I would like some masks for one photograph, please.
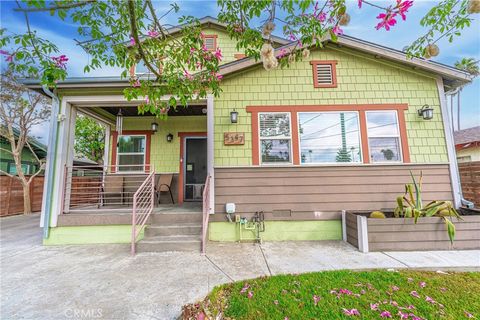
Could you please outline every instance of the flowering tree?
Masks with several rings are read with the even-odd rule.
[[[181,105],[186,106],[188,100],[205,97],[207,93],[220,94],[219,82],[222,77],[219,73],[219,62],[223,56],[220,50],[210,51],[204,46],[201,29],[198,20],[192,17],[181,17],[178,22],[184,25],[179,34],[173,35],[166,31],[168,26],[161,22],[166,15],[179,9],[174,3],[166,13],[157,14],[151,0],[99,1],[94,0],[50,1],[25,0],[17,3],[16,11],[24,12],[27,31],[23,34],[12,34],[3,29],[0,32],[1,51],[12,70],[26,76],[41,79],[42,84],[52,86],[67,76],[66,67],[69,58],[60,54],[55,44],[38,36],[30,27],[29,15],[41,12],[49,12],[65,22],[76,24],[81,40],[77,42],[91,58],[84,72],[99,68],[103,65],[123,68],[122,77],[130,77],[130,87],[123,91],[127,99],[144,97],[145,101],[139,108],[140,113],[148,111],[160,117],[165,117],[169,109]],[[342,28],[351,21],[347,11],[346,0],[304,0],[300,1],[282,0],[259,1],[217,0],[220,10],[219,19],[226,24],[231,37],[237,41],[237,47],[244,50],[248,56],[261,59],[266,70],[282,67],[308,56],[310,46],[322,47],[325,39],[335,40],[343,33]],[[419,24],[428,29],[426,34],[415,41],[407,50],[409,56],[422,56],[428,58],[438,55],[439,49],[436,42],[445,36],[450,42],[460,35],[461,30],[471,25],[471,14],[480,13],[480,0],[443,0],[431,8]],[[396,25],[398,20],[405,20],[414,3],[410,0],[391,0],[391,5],[383,6],[374,1],[358,0],[358,7],[371,6],[378,9],[376,29],[388,31]],[[277,54],[273,49],[271,37],[274,32],[281,33],[295,44]],[[139,78],[129,73],[130,68],[139,61],[143,62],[152,76]],[[169,93],[172,97],[167,103],[160,98]],[[260,29],[254,21],[262,20]]]

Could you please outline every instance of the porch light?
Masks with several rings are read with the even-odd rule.
[[[429,105],[425,104],[422,108],[418,110],[418,115],[422,117],[425,120],[431,120],[433,117],[433,107],[432,109]]]
[[[167,141],[168,142],[172,142],[173,140],[173,134],[169,133],[169,135],[168,133],[166,137]]]
[[[151,124],[151,131],[154,133],[158,131],[158,123],[154,122],[152,123]]]
[[[118,134],[118,135],[122,135],[123,127],[123,115],[121,110],[120,108],[117,114],[116,121],[116,130]]]
[[[238,121],[238,112],[234,110],[230,112],[230,117],[231,123],[237,123]]]

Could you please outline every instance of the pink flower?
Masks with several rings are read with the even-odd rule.
[[[447,291],[447,289],[443,287],[439,289],[441,290],[440,291],[443,293]]]
[[[189,80],[193,80],[193,74],[192,76],[189,72],[185,70],[184,73],[185,78]]]
[[[150,100],[148,96],[146,96],[145,99],[146,104],[149,104],[150,102]]]
[[[416,309],[415,308],[415,306],[414,305],[410,305],[406,308],[410,310]]]
[[[421,288],[425,288],[426,287],[426,283],[424,282],[420,282],[419,285]]]
[[[412,296],[418,298],[420,298],[420,295],[415,291],[411,291],[410,294]]]
[[[313,295],[314,304],[316,307],[318,303],[321,299],[321,297],[316,295]]]
[[[359,311],[356,309],[350,309],[350,310],[343,308],[343,313],[348,316],[356,316],[360,315]]]
[[[218,61],[219,59],[219,62],[222,58],[222,55],[221,50],[222,49],[218,48],[216,49],[214,54]]]
[[[378,310],[378,303],[373,303],[375,304],[370,303],[370,309],[372,310],[376,310],[374,311]]]
[[[205,318],[205,314],[202,312],[201,312],[197,315],[196,319],[199,320],[204,320]]]
[[[400,319],[408,319],[409,315],[408,313],[404,313],[400,311],[399,310],[398,314],[400,317]]]
[[[130,45],[133,46],[137,43],[136,42],[134,38],[132,36],[130,39]]]
[[[407,280],[409,283],[413,282],[414,279],[412,278],[407,278]]]
[[[375,18],[383,20],[377,24],[376,29],[378,30],[382,28],[385,28],[385,30],[389,31],[391,26],[394,26],[396,23],[397,22],[395,18],[396,14],[397,13],[391,12],[387,12],[389,13],[382,13],[380,14]]]
[[[51,58],[54,62],[57,67],[64,69],[66,69],[66,63],[69,59],[64,55],[61,55],[57,57],[52,56]]]
[[[277,305],[279,304],[278,300],[274,300],[273,302],[276,306]]]
[[[159,32],[155,30],[149,30],[148,32],[148,36],[154,38],[158,36],[159,34]]]
[[[247,292],[247,291],[249,288],[250,287],[248,283],[245,283],[245,284],[241,290],[240,289],[240,293],[244,293]]]
[[[468,318],[474,318],[474,315],[466,311],[464,311],[465,316]]]
[[[392,316],[390,312],[388,311],[383,311],[380,313],[380,317],[383,318],[392,318]]]
[[[7,62],[12,62],[13,60],[13,55],[8,55],[5,60]]]
[[[421,318],[416,316],[415,314],[411,313],[409,315],[411,318],[411,320],[424,320]]]
[[[196,50],[196,49],[192,47],[191,49],[190,47],[190,53],[194,53]]]
[[[317,20],[321,22],[325,22],[326,18],[326,13],[322,12],[320,13],[316,16]]]
[[[404,21],[406,20],[406,16],[405,13],[409,11],[407,10],[413,5],[413,1],[406,1],[402,2],[401,0],[397,0],[397,4],[396,8],[398,9],[398,12],[401,16]]]
[[[362,295],[366,294],[366,292],[363,288],[360,292]]]
[[[358,5],[359,9],[361,9],[363,1],[364,0],[358,0]]]
[[[399,291],[399,287],[397,286],[392,286],[391,290],[392,288],[392,291]]]
[[[434,299],[428,296],[427,295],[425,300],[430,303],[435,304],[436,303]]]
[[[133,85],[133,87],[140,87],[141,85],[139,78],[138,80],[137,78]]]
[[[398,303],[395,301],[391,301],[391,303],[390,304],[396,307],[398,307]]]
[[[346,289],[340,289],[339,292],[340,294],[351,295],[352,293],[350,290]]]
[[[249,291],[247,297],[248,295],[249,300],[250,299],[253,297],[254,293],[251,291]]]
[[[289,38],[288,36],[289,40],[293,41],[297,39],[296,36],[292,33],[290,33]]]
[[[343,35],[343,31],[339,26],[335,26],[332,30],[332,32],[336,35]]]

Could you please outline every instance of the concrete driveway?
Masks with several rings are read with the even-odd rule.
[[[286,242],[266,243],[262,245],[230,243],[226,244],[210,243],[205,257],[196,252],[141,253],[134,257],[130,256],[128,245],[67,246],[59,247],[45,247],[41,245],[41,231],[38,227],[39,214],[2,218],[0,243],[1,267],[1,319],[176,319],[180,314],[182,305],[202,298],[215,286],[226,282],[280,273],[295,273],[339,269],[400,268],[420,268],[470,270],[480,270],[480,251],[393,252],[361,254],[349,245],[342,242]]]

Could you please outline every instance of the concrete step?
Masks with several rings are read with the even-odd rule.
[[[145,230],[145,237],[162,236],[188,235],[201,235],[202,225],[198,223],[184,223],[182,224],[178,224],[156,225],[152,225],[148,226]]]
[[[170,225],[174,224],[178,225],[186,223],[202,223],[202,212],[193,212],[189,213],[179,212],[170,212],[168,213],[154,213],[150,215],[149,222],[150,225]]]
[[[138,252],[156,252],[179,251],[199,251],[201,248],[201,237],[198,235],[192,236],[191,234],[187,236],[159,236],[147,237],[137,243],[136,250]]]

